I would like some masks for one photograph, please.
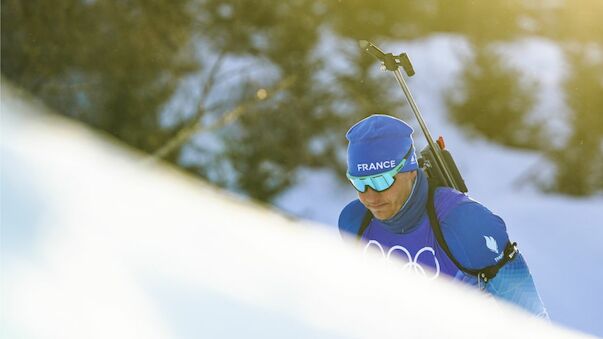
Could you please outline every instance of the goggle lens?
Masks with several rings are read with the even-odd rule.
[[[365,177],[361,178],[351,177],[350,180],[353,186],[360,192],[365,192],[367,186],[371,187],[374,190],[380,192],[385,190],[392,186],[395,181],[395,178],[389,174],[381,174],[376,176],[370,177]]]

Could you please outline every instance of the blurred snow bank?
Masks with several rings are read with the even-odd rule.
[[[2,338],[187,338],[210,337],[312,338],[469,337],[561,337],[581,335],[533,318],[506,305],[498,304],[476,293],[446,282],[427,283],[421,278],[358,256],[361,251],[343,245],[338,236],[327,228],[291,220],[265,207],[245,201],[163,165],[144,165],[141,155],[83,126],[54,115],[2,81],[1,165],[2,185],[2,317],[0,324]]]

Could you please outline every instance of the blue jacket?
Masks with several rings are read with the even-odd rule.
[[[547,313],[536,289],[533,280],[523,256],[519,252],[514,258],[501,268],[496,276],[485,284],[476,278],[460,271],[437,242],[430,225],[426,207],[428,191],[427,177],[419,170],[412,193],[400,211],[390,219],[382,221],[373,218],[361,237],[365,245],[365,251],[372,250],[380,251],[386,259],[393,255],[400,256],[410,263],[409,267],[431,279],[438,277],[440,273],[472,285],[480,285],[486,291],[494,296],[511,302],[534,314],[548,318]],[[452,254],[460,264],[469,269],[479,269],[494,265],[502,258],[502,252],[509,239],[504,221],[479,203],[464,194],[452,189],[443,187],[435,190],[434,203],[444,238]],[[366,209],[358,199],[348,204],[340,214],[339,227],[342,236],[356,235],[360,228]],[[430,276],[420,266],[432,268]]]

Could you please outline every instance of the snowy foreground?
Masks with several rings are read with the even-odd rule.
[[[41,106],[32,104],[3,81],[1,102],[2,116],[1,170],[2,178],[2,317],[0,324],[1,338],[306,338],[475,337],[579,337],[583,335],[534,318],[510,306],[498,303],[475,292],[443,281],[430,282],[371,258],[360,258],[358,248],[344,246],[336,233],[318,225],[291,220],[266,207],[249,202],[182,174],[174,168],[144,162],[142,156],[80,125],[46,113]]]

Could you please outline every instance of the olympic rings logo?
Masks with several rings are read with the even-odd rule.
[[[376,246],[379,250],[383,258],[389,262],[392,262],[391,258],[393,253],[396,251],[400,251],[406,255],[407,261],[402,267],[402,271],[410,271],[420,275],[431,281],[437,278],[440,273],[440,267],[439,262],[432,247],[424,247],[417,252],[413,257],[405,247],[398,245],[391,247],[386,254],[384,249],[380,243],[374,240],[370,240],[366,245],[363,252],[365,257],[370,247]],[[425,252],[432,253],[435,264],[435,274],[430,277],[427,271],[418,262],[418,257]]]

